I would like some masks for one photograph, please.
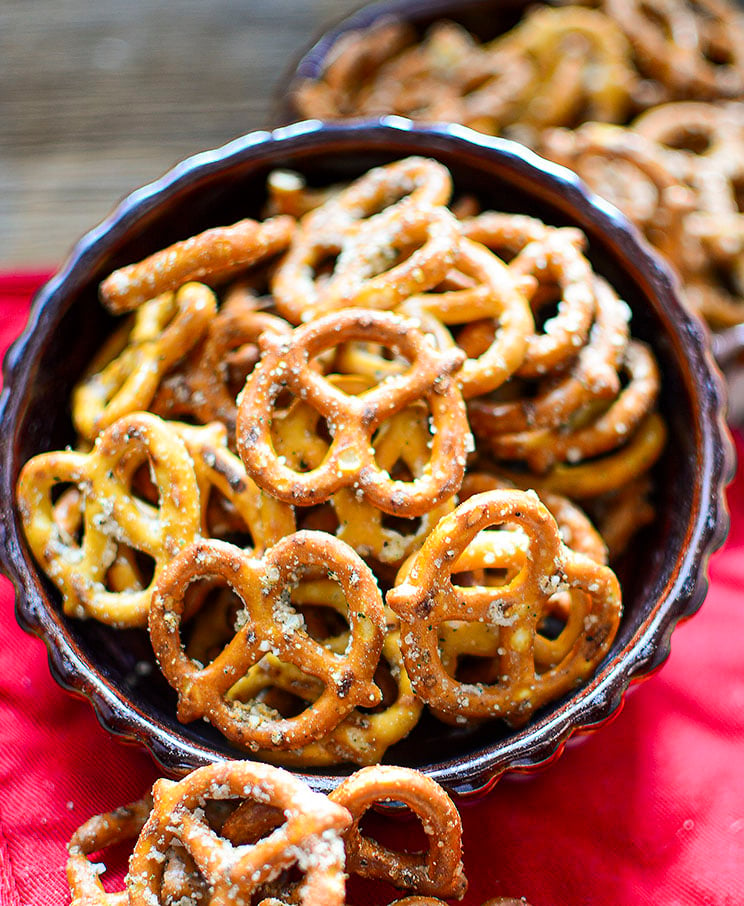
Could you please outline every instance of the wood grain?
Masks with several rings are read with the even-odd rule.
[[[188,154],[221,144],[245,132],[272,125],[277,87],[295,58],[324,27],[362,4],[359,0],[65,0],[0,0],[0,269],[58,265],[76,240],[105,216],[126,193],[155,178]]]

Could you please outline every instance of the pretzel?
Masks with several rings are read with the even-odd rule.
[[[280,216],[261,222],[249,219],[242,220],[232,225],[212,228],[159,251],[141,261],[116,270],[100,284],[99,293],[102,302],[112,313],[119,314],[133,310],[154,297],[177,289],[184,284],[194,280],[212,284],[217,283],[278,253],[288,245],[295,227],[294,218]]]
[[[280,540],[258,561],[232,545],[215,540],[195,542],[168,565],[152,598],[149,622],[150,638],[162,673],[179,694],[178,715],[183,723],[204,716],[230,739],[243,747],[293,749],[323,737],[358,705],[371,706],[380,701],[380,693],[372,680],[383,643],[384,619],[381,598],[371,571],[350,548],[334,538],[317,532],[301,531]],[[209,665],[201,667],[185,654],[179,631],[187,587],[199,578],[214,578],[226,584],[240,597],[244,605],[234,637]],[[284,718],[273,709],[229,699],[225,694],[267,651],[319,680],[325,685],[319,698],[296,717]],[[303,628],[304,622],[291,606],[287,595],[307,569],[323,569],[336,578],[350,604],[347,615],[352,637],[345,652],[338,656],[311,638]]]
[[[653,14],[642,0],[602,0],[607,12],[620,26],[630,39],[638,65],[642,72],[657,79],[675,95],[711,99],[718,97],[739,97],[744,89],[744,28],[740,14],[722,0],[667,0],[653,6]]]
[[[539,428],[511,434],[490,433],[484,438],[497,458],[508,460],[525,460],[533,472],[546,472],[556,462],[576,463],[608,452],[624,445],[654,406],[659,392],[660,380],[658,366],[651,350],[640,341],[631,340],[625,350],[622,370],[628,375],[628,383],[606,409],[588,420],[586,424],[579,423],[577,427]]]
[[[631,48],[622,32],[612,20],[601,12],[574,6],[554,10],[544,6],[535,9],[513,29],[490,44],[487,48],[494,53],[508,48],[532,61],[536,71],[536,77],[513,122],[538,129],[570,123],[577,118],[612,122],[624,120],[628,109],[634,77],[629,61]]]
[[[387,881],[398,888],[411,889],[418,893],[462,899],[467,888],[461,858],[461,820],[455,805],[444,790],[433,780],[415,771],[401,767],[376,765],[364,768],[344,780],[329,796],[331,800],[347,809],[352,817],[352,824],[344,833],[348,870],[363,877]],[[430,843],[426,856],[392,851],[360,833],[360,820],[371,806],[386,801],[401,802],[411,808],[421,820]]]
[[[491,252],[464,237],[460,242],[455,263],[456,270],[473,279],[476,285],[472,288],[422,294],[411,297],[398,309],[403,313],[415,316],[423,310],[433,315],[445,325],[456,325],[480,318],[488,318],[494,329],[494,340],[477,359],[467,359],[458,372],[457,377],[465,399],[488,392],[499,386],[522,364],[530,337],[534,331],[534,323],[528,303],[511,271]]]
[[[90,370],[74,388],[72,398],[72,416],[75,427],[84,438],[91,440],[102,430],[112,424],[120,417],[139,410],[147,409],[155,395],[160,379],[200,340],[216,311],[216,300],[211,290],[199,283],[186,283],[175,294],[168,292],[150,300],[137,311],[130,332],[115,335],[112,344],[104,346],[103,355],[95,359]]]
[[[537,377],[562,364],[574,356],[585,342],[594,316],[595,302],[591,267],[579,250],[585,239],[579,231],[572,228],[554,229],[530,218],[486,213],[460,221],[460,228],[464,236],[483,244],[501,256],[510,253],[514,255],[508,266],[515,276],[537,278],[531,298],[533,309],[538,309],[553,297],[550,290],[547,297],[540,287],[547,289],[554,280],[560,291],[557,314],[545,323],[542,332],[535,332],[528,337],[525,358],[516,373],[524,377]]]
[[[261,333],[268,331],[280,335],[288,335],[292,328],[283,319],[258,309],[257,299],[243,283],[231,287],[220,310],[208,325],[204,338],[178,370],[165,376],[152,402],[152,410],[161,416],[169,418],[191,416],[203,423],[219,420],[226,425],[230,439],[234,438],[237,409],[235,399],[245,380],[259,359],[257,340]]]
[[[302,219],[295,236],[274,275],[271,288],[279,313],[295,324],[325,311],[354,306],[392,308],[414,292],[421,292],[437,284],[445,275],[454,258],[457,240],[455,219],[444,207],[451,193],[451,178],[447,169],[433,160],[411,157],[370,171]],[[320,285],[313,272],[330,255],[338,255],[332,274]],[[397,263],[398,252],[410,253]]]
[[[138,839],[131,859],[127,887],[131,904],[166,904],[160,897],[164,870],[164,858],[168,850],[177,846],[190,855],[209,890],[211,904],[250,903],[251,895],[294,864],[305,874],[298,891],[298,901],[305,906],[340,906],[344,901],[344,854],[340,835],[349,824],[349,813],[322,795],[313,792],[298,778],[270,766],[246,762],[221,762],[198,769],[179,782],[160,779],[153,786],[153,810]],[[234,843],[217,833],[204,818],[203,804],[209,800],[234,800],[282,809],[282,823],[264,840]]]
[[[648,472],[658,460],[662,453],[667,439],[667,428],[661,415],[655,411],[648,414],[623,446],[614,451],[586,462],[573,463],[559,462],[543,475],[526,474],[500,465],[499,470],[501,475],[519,487],[533,488],[539,493],[558,493],[579,501],[588,501],[600,495],[616,491]]]
[[[266,750],[260,752],[260,757],[273,763],[292,768],[325,767],[346,763],[361,765],[379,764],[388,749],[408,735],[416,726],[423,710],[423,705],[414,694],[401,656],[399,631],[389,626],[384,639],[381,659],[375,674],[375,680],[387,693],[383,701],[373,712],[355,709],[324,737],[297,750],[287,751]],[[277,661],[266,658],[252,669],[250,688],[244,687],[241,680],[230,692],[231,696],[240,697],[255,695],[265,688],[278,688],[310,701],[318,694],[317,684],[308,683],[306,678]],[[343,652],[349,634],[345,633],[336,639],[324,642]]]
[[[152,799],[147,797],[110,812],[92,817],[75,831],[68,844],[67,878],[71,893],[71,906],[129,906],[129,899],[126,890],[108,894],[104,889],[95,866],[86,857],[91,854],[136,837],[147,820],[152,807]]]
[[[258,556],[283,537],[295,532],[296,524],[291,507],[271,497],[260,490],[247,474],[244,465],[227,447],[227,429],[223,423],[213,422],[202,428],[179,423],[169,423],[184,441],[192,458],[198,487],[201,512],[201,534],[205,537],[219,537],[220,525],[215,525],[212,519],[215,491],[228,507],[233,518],[229,526],[230,534],[249,532],[252,550]]]
[[[35,558],[62,593],[64,613],[81,618],[90,616],[116,627],[145,626],[152,592],[164,565],[199,534],[200,519],[199,491],[191,459],[182,441],[158,417],[148,413],[134,413],[117,421],[99,435],[90,454],[64,451],[39,454],[25,465],[18,480],[18,504],[28,542]],[[149,555],[154,561],[153,577],[148,585],[109,590],[107,575],[122,545]],[[85,499],[82,539],[79,543],[56,522],[52,495],[55,487],[66,484],[77,485]],[[148,461],[159,496],[159,506],[153,506],[134,496],[131,489],[135,470]]]
[[[315,320],[297,328],[287,342],[267,334],[261,335],[262,359],[244,386],[238,410],[237,443],[240,455],[255,482],[278,499],[303,506],[323,502],[342,487],[353,488],[384,512],[407,517],[421,516],[457,491],[463,475],[468,432],[464,404],[451,374],[462,363],[462,355],[455,351],[438,353],[410,322],[390,313],[352,309]],[[425,399],[430,409],[433,428],[431,458],[422,475],[411,482],[394,481],[375,463],[370,438],[382,422],[420,397]],[[307,364],[323,350],[353,339],[371,340],[396,349],[411,364],[406,371],[356,396],[345,394]],[[330,422],[333,439],[321,466],[300,473],[280,461],[272,442],[270,427],[277,398],[285,386],[295,395],[305,400]]]
[[[329,54],[325,66],[322,80],[303,79],[290,88],[292,100],[301,115],[307,117],[334,118],[345,113],[354,113],[357,92],[368,76],[373,73],[387,60],[414,41],[415,33],[411,26],[398,20],[383,18],[364,30],[351,30],[340,37]]]
[[[395,587],[387,593],[387,603],[401,618],[402,652],[416,694],[434,708],[469,719],[502,716],[514,726],[525,722],[535,709],[575,687],[591,675],[609,649],[618,626],[621,610],[620,588],[612,570],[563,546],[555,520],[534,493],[504,490],[474,495],[439,523],[422,548],[402,570]],[[499,627],[498,682],[470,685],[458,681],[444,671],[438,648],[438,625],[447,620],[480,621]],[[529,549],[516,576],[500,587],[455,587],[450,576],[475,565],[467,561],[468,548],[483,529],[505,524],[518,526],[527,537]],[[552,595],[564,588],[578,593],[571,598],[582,611],[565,629],[554,642],[537,634],[537,627]],[[503,543],[502,532],[495,531],[477,541],[483,563],[497,568]],[[550,665],[539,672],[535,653],[539,645],[539,661]]]
[[[455,499],[451,496],[421,516],[417,522],[398,519],[395,526],[385,525],[383,513],[375,506],[357,495],[353,488],[342,488],[331,495],[330,502],[333,512],[323,526],[324,530],[334,533],[364,557],[373,557],[382,563],[400,564],[407,555],[418,548],[440,517],[453,508]],[[373,439],[375,461],[380,469],[399,478],[398,468],[404,468],[413,480],[422,475],[431,456],[430,445],[432,438],[429,429],[427,407],[417,402],[383,422]],[[319,413],[299,398],[275,421],[273,437],[277,453],[293,468],[317,468],[327,454],[328,444],[318,434]],[[329,378],[335,386],[350,394],[370,387],[368,379],[352,375],[335,375]]]
[[[579,352],[570,368],[563,374],[548,376],[538,385],[536,394],[521,395],[516,399],[498,401],[488,398],[479,398],[469,401],[468,412],[471,426],[477,435],[525,431],[540,427],[556,427],[567,422],[574,413],[594,400],[614,397],[620,391],[619,372],[628,343],[630,310],[605,280],[595,277],[594,288],[597,306],[596,317],[586,344]],[[467,348],[474,338],[471,334],[465,337],[464,344]]]

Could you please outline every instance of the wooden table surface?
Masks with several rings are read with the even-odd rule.
[[[280,81],[298,55],[324,27],[362,4],[362,0],[25,0],[0,0],[0,269],[56,266],[82,234],[99,222],[126,193],[155,178],[188,154],[220,145],[245,132],[272,125],[272,108]]]

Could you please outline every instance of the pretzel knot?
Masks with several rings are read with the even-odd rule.
[[[305,906],[342,906],[345,892],[344,853],[341,834],[351,822],[348,812],[321,794],[313,793],[300,779],[270,766],[248,762],[221,762],[198,769],[179,782],[160,779],[153,788],[153,810],[137,841],[130,864],[128,883],[130,902],[156,905],[167,902],[161,898],[166,853],[173,849],[191,858],[209,892],[209,903],[213,906],[236,906],[241,903],[250,903],[252,895],[286,869],[296,865],[305,873],[297,893],[299,902]],[[258,809],[279,809],[283,819],[264,839],[232,842],[212,827],[205,814],[205,802],[238,799],[240,808],[251,804]]]
[[[405,664],[417,694],[433,708],[472,719],[501,716],[513,724],[524,723],[536,708],[568,691],[592,674],[614,638],[621,612],[621,596],[618,582],[612,570],[563,546],[556,522],[534,492],[504,490],[476,494],[440,521],[419,552],[404,567],[386,603],[401,617],[401,638]],[[461,682],[444,670],[439,647],[439,627],[450,620],[486,623],[498,633],[497,682],[472,684]],[[551,612],[551,598],[563,589],[570,592],[571,608],[581,608],[579,618],[572,616],[554,641],[540,633],[542,618]],[[508,570],[504,585],[458,585],[452,575],[472,570],[501,568]],[[493,526],[508,526],[508,530],[482,531]],[[519,558],[515,547],[524,544],[524,554]]]
[[[151,642],[163,673],[179,694],[178,717],[183,722],[204,716],[234,742],[250,748],[294,749],[325,736],[357,706],[375,706],[382,695],[372,679],[381,654],[385,622],[381,597],[374,575],[349,546],[321,532],[301,531],[280,540],[258,560],[231,544],[214,540],[198,540],[168,565],[152,599],[149,622]],[[243,602],[243,610],[237,615],[235,635],[209,665],[203,666],[186,655],[179,633],[186,592],[191,582],[208,578],[224,581]],[[323,688],[318,698],[297,716],[287,718],[257,700],[246,703],[228,697],[229,689],[268,653],[321,681]],[[305,572],[318,570],[339,584],[348,603],[349,640],[344,653],[336,654],[308,635],[302,616],[292,607],[291,592]]]
[[[470,436],[464,403],[452,374],[462,363],[464,355],[460,350],[437,351],[411,321],[387,312],[350,309],[298,326],[289,340],[264,333],[260,339],[265,354],[247,381],[240,399],[237,424],[237,443],[240,456],[257,484],[282,501],[304,506],[324,502],[341,488],[350,487],[386,513],[408,517],[420,517],[458,490],[462,480]],[[419,399],[425,399],[430,409],[433,435],[430,460],[413,482],[396,481],[376,463],[372,436],[383,421]],[[274,447],[270,428],[277,400],[285,387],[312,406],[326,419],[333,439],[320,466],[301,473],[284,463]],[[310,367],[311,360],[323,351],[351,339],[377,342],[399,354],[410,364],[401,374],[388,376],[376,386],[355,396],[347,393]]]
[[[361,769],[341,783],[329,796],[332,801],[345,807],[351,814],[353,822],[344,835],[348,870],[363,877],[387,881],[397,887],[437,896],[461,898],[468,887],[462,866],[461,821],[456,807],[445,791],[433,780],[417,772],[401,767],[376,765]],[[362,834],[359,827],[360,821],[369,808],[384,801],[398,801],[410,807],[421,819],[429,841],[429,849],[425,855],[403,852],[394,852]]]
[[[65,613],[79,617],[91,616],[117,627],[145,626],[152,592],[162,568],[186,545],[199,535],[200,521],[199,491],[192,461],[182,440],[159,418],[149,413],[134,413],[120,419],[99,435],[90,454],[66,451],[44,453],[31,459],[24,467],[19,478],[18,499],[27,539],[35,557],[63,594]],[[122,547],[142,552],[155,560],[152,582],[144,589],[141,584],[111,590],[108,573]],[[56,519],[53,496],[56,487],[76,484],[84,497],[84,512],[81,541],[69,535]],[[132,483],[137,470],[148,463],[160,502],[155,506],[134,495]]]

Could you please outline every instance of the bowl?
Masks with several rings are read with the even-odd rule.
[[[325,125],[312,121],[247,135],[221,148],[185,160],[160,179],[132,194],[103,222],[80,241],[63,267],[36,295],[25,331],[6,354],[0,412],[3,427],[0,469],[0,554],[5,571],[16,586],[16,613],[21,626],[46,642],[52,674],[64,687],[90,700],[102,724],[113,733],[146,746],[167,773],[176,775],[213,760],[241,755],[208,724],[180,725],[175,717],[175,695],[157,670],[147,671],[153,660],[145,631],[113,630],[97,622],[68,619],[62,613],[58,591],[36,565],[25,542],[15,499],[15,482],[23,462],[41,451],[62,448],[73,440],[68,403],[70,391],[112,323],[96,297],[99,282],[115,268],[204,229],[257,214],[264,199],[266,175],[276,167],[297,169],[319,184],[353,178],[376,165],[413,154],[431,156],[450,168],[458,190],[477,193],[487,207],[530,213],[556,225],[576,224],[588,235],[590,261],[624,296],[633,310],[633,333],[651,344],[664,374],[660,406],[671,436],[658,471],[658,517],[638,538],[623,576],[625,613],[612,649],[588,684],[540,710],[526,726],[515,731],[499,724],[482,725],[477,731],[455,731],[432,720],[389,751],[386,760],[419,768],[460,796],[487,790],[505,771],[530,771],[554,758],[573,735],[598,726],[617,713],[628,686],[658,668],[668,656],[672,629],[701,606],[707,588],[706,569],[710,553],[722,544],[728,525],[723,490],[733,471],[733,452],[726,429],[723,384],[712,359],[705,329],[682,308],[673,276],[617,211],[590,193],[571,172],[543,160],[522,146],[457,127],[416,128],[407,120],[391,117],[372,123]],[[315,789],[330,790],[347,770],[304,770],[302,775]]]

